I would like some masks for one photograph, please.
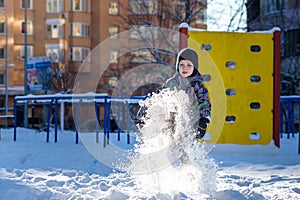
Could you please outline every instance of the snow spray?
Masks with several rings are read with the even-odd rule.
[[[202,143],[195,140],[195,131],[193,128],[193,121],[192,116],[189,111],[191,106],[188,95],[182,90],[174,90],[164,89],[158,94],[155,93],[145,100],[140,102],[141,106],[146,108],[146,114],[141,118],[144,123],[140,129],[137,142],[130,158],[130,164],[123,169],[129,172],[134,179],[141,193],[155,195],[159,194],[163,195],[167,195],[167,198],[175,198],[190,197],[197,200],[200,196],[211,195],[215,189],[216,176],[217,166],[213,159],[208,157],[208,144]]]

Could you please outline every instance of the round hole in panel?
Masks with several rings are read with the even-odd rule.
[[[200,47],[202,51],[210,51],[212,48],[210,44],[201,44]]]
[[[228,123],[235,123],[236,121],[236,117],[232,115],[231,116],[227,116],[225,117],[225,121]]]
[[[250,104],[250,108],[256,110],[260,109],[260,103],[258,102],[251,102]]]
[[[251,132],[249,137],[250,137],[251,140],[259,140],[260,138],[260,133],[256,132]]]
[[[250,48],[251,52],[260,52],[261,51],[261,47],[258,45],[251,45]]]
[[[235,69],[236,67],[236,62],[232,61],[227,61],[225,65],[227,69]]]
[[[261,81],[261,77],[258,75],[254,75],[250,76],[250,81],[256,83],[257,83]]]
[[[226,90],[226,95],[229,96],[235,96],[236,94],[236,90],[232,88]]]

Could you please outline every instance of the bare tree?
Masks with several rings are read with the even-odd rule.
[[[170,0],[165,1],[161,0],[150,0],[146,1],[123,1],[122,8],[129,11],[128,15],[124,15],[120,16],[121,22],[125,26],[120,29],[128,30],[135,35],[135,43],[140,43],[140,49],[136,48],[136,49],[133,48],[128,51],[132,53],[125,55],[122,61],[122,69],[121,71],[118,65],[111,65],[109,71],[102,77],[108,81],[111,75],[119,78],[128,70],[132,69],[133,67],[142,63],[146,63],[157,64],[166,66],[170,69],[164,72],[163,71],[164,80],[170,76],[170,72],[175,69],[174,65],[176,54],[179,48],[178,31],[178,27],[180,23],[185,22],[193,27],[206,28],[205,17],[206,1],[190,0],[185,1],[181,0],[172,1]],[[153,90],[155,86],[149,82],[149,86],[145,85],[145,88],[149,88],[149,90]],[[112,89],[110,85],[106,88],[104,88],[107,92]],[[99,84],[103,86],[108,84]],[[147,91],[147,93],[152,91]]]
[[[246,1],[244,0],[207,0],[207,16],[208,30],[217,31],[237,32],[237,31],[241,32],[245,32],[247,30],[246,19]]]
[[[76,76],[76,72],[69,69],[69,67],[67,67],[59,63],[52,63],[52,87],[55,92],[66,93],[70,93],[72,90],[74,83],[75,78]]]
[[[283,65],[287,67],[281,71],[281,95],[300,95],[300,62],[299,58],[293,57],[295,58],[283,60],[285,61],[284,62]]]

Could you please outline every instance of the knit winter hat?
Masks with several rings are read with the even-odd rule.
[[[183,49],[178,53],[176,63],[176,71],[179,71],[179,64],[181,60],[188,60],[193,63],[195,69],[197,70],[198,68],[198,56],[197,52],[190,48],[185,48]]]

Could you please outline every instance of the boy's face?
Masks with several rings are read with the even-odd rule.
[[[186,77],[190,76],[193,73],[194,67],[193,63],[188,60],[181,60],[179,63],[179,72],[181,76]]]

